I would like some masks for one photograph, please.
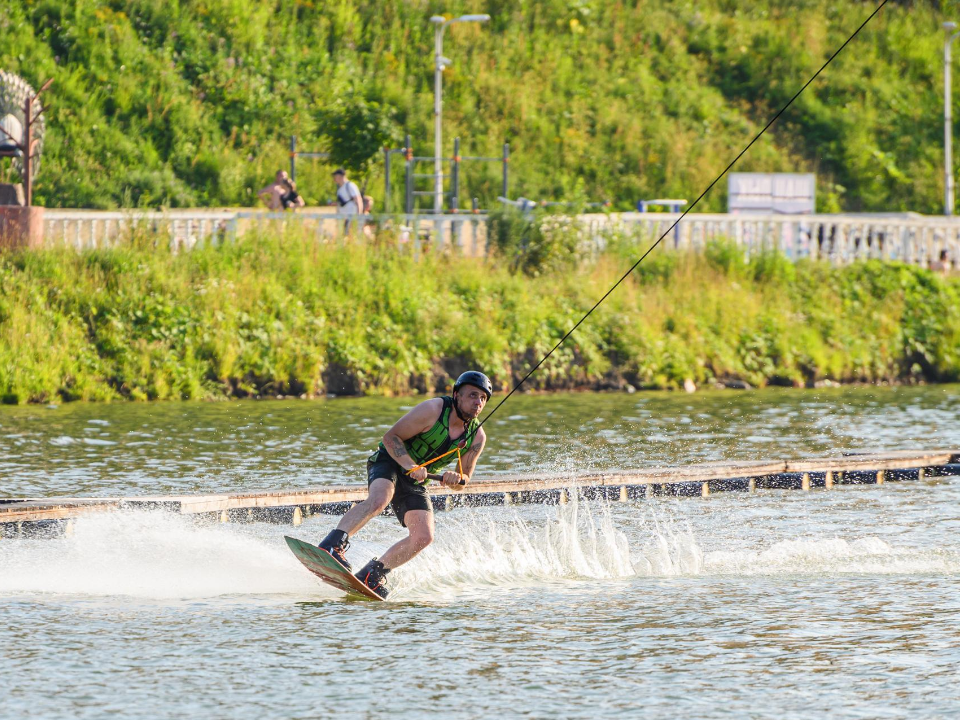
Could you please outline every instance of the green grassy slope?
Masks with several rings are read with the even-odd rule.
[[[612,199],[623,210],[642,197],[696,195],[876,6],[852,0],[673,1],[541,0],[329,2],[322,0],[274,0],[257,4],[232,0],[0,0],[0,66],[38,84],[51,75],[47,154],[35,198],[47,206],[189,205],[254,204],[256,191],[277,167],[287,167],[287,136],[297,134],[304,149],[320,149],[342,102],[374,101],[385,108],[398,146],[406,129],[419,153],[432,154],[432,13],[490,12],[492,23],[449,27],[444,50],[454,63],[445,74],[445,138],[463,137],[463,154],[497,154],[504,140],[513,145],[512,193],[543,199]],[[820,210],[939,210],[941,201],[942,70],[939,2],[891,2],[743,161],[738,170],[818,172]],[[499,191],[498,167],[467,168],[463,197],[480,196],[488,206]],[[330,198],[329,166],[304,160],[299,183],[311,203]],[[376,164],[361,179],[378,199],[382,193],[382,169]],[[718,187],[701,209],[724,209],[724,190]]]
[[[519,379],[621,274],[637,251],[633,243],[612,246],[608,254],[571,272],[567,266],[534,277],[511,273],[504,262],[427,257],[417,261],[391,248],[318,246],[313,240],[252,238],[175,255],[144,237],[116,249],[78,252],[70,248],[0,254],[0,397],[5,402],[124,398],[141,399],[209,398],[253,394],[434,392],[467,367],[482,367],[501,389]],[[792,263],[778,256],[758,256],[747,262],[732,247],[716,245],[700,256],[662,252],[651,256],[530,379],[529,388],[679,387],[689,378],[699,384],[739,377],[753,384],[807,384],[818,381],[955,381],[960,379],[960,281],[915,268],[871,261],[837,269],[823,263]]]

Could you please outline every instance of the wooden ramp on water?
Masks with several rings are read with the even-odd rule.
[[[716,491],[755,491],[759,489],[828,489],[841,484],[880,484],[893,481],[920,480],[928,476],[960,475],[960,450],[920,450],[848,454],[836,457],[761,461],[715,462],[676,467],[640,469],[628,472],[606,473],[527,474],[471,482],[463,491],[431,486],[434,507],[446,511],[457,507],[525,503],[566,503],[573,493],[582,498],[622,501],[668,495],[707,497]],[[0,499],[0,537],[28,534],[58,534],[71,532],[74,519],[86,515],[130,509],[160,509],[227,522],[277,522],[297,525],[314,513],[339,514],[366,497],[366,485],[354,485],[222,494],[95,498]]]

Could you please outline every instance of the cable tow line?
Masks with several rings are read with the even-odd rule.
[[[887,4],[888,0],[884,0],[857,29],[827,60],[820,68],[770,120],[763,128],[748,144],[708,186],[680,216],[643,254],[624,274],[594,305],[556,344],[510,391],[479,424],[474,432],[480,428],[573,333],[639,265],[701,200],[729,171],[750,148],[794,102],[799,96],[880,11]]]

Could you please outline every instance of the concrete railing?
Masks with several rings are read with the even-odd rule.
[[[173,210],[165,212],[128,210],[124,211],[105,211],[62,209],[47,209],[45,213],[44,240],[46,244],[60,243],[80,249],[107,248],[122,239],[127,239],[137,234],[152,235],[161,234],[169,237],[172,246],[190,247],[202,240],[227,236],[234,229],[237,212],[229,210]]]
[[[942,251],[946,251],[951,261],[960,260],[960,219],[918,216],[790,215],[689,214],[663,239],[662,246],[675,249],[702,250],[709,241],[723,238],[731,240],[744,249],[748,255],[771,250],[778,251],[795,260],[800,258],[823,259],[838,265],[871,258],[900,261],[911,264],[926,266],[939,258]],[[676,214],[625,213],[608,217],[582,216],[588,223],[588,234],[600,251],[612,232],[624,232],[642,242],[651,242],[663,235],[680,216]]]
[[[323,243],[379,238],[412,248],[414,253],[439,252],[449,247],[467,256],[483,256],[486,251],[486,224],[484,216],[468,214],[449,214],[437,216],[405,215],[372,215],[347,217],[323,211],[263,212],[252,210],[212,210],[124,211],[46,210],[44,229],[46,243],[58,242],[80,249],[108,247],[120,240],[142,234],[169,238],[170,247],[188,250],[199,244],[229,240],[252,231],[273,232],[316,239]]]
[[[62,242],[80,249],[110,246],[119,239],[140,232],[165,235],[173,248],[190,249],[199,243],[227,241],[252,230],[300,235],[325,243],[377,238],[422,252],[441,252],[448,248],[467,256],[484,256],[487,248],[486,216],[469,214],[423,215],[371,215],[353,219],[348,227],[345,216],[315,210],[275,213],[252,210],[172,210],[164,212],[59,210],[47,209],[45,216],[45,242]],[[732,240],[749,254],[776,249],[791,258],[823,259],[839,265],[870,257],[926,266],[938,259],[944,250],[955,264],[960,258],[960,219],[908,214],[884,216],[832,215],[764,215],[690,214],[663,240],[664,249],[702,250],[709,241],[724,238]],[[666,232],[679,215],[654,213],[582,214],[578,219],[587,242],[596,252],[603,249],[616,232],[644,246]]]

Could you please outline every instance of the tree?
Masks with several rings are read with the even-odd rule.
[[[318,124],[327,150],[333,162],[358,175],[363,175],[378,157],[381,148],[390,146],[400,136],[400,129],[395,119],[395,111],[375,101],[370,101],[359,95],[350,95],[337,99],[332,105],[317,111]]]

